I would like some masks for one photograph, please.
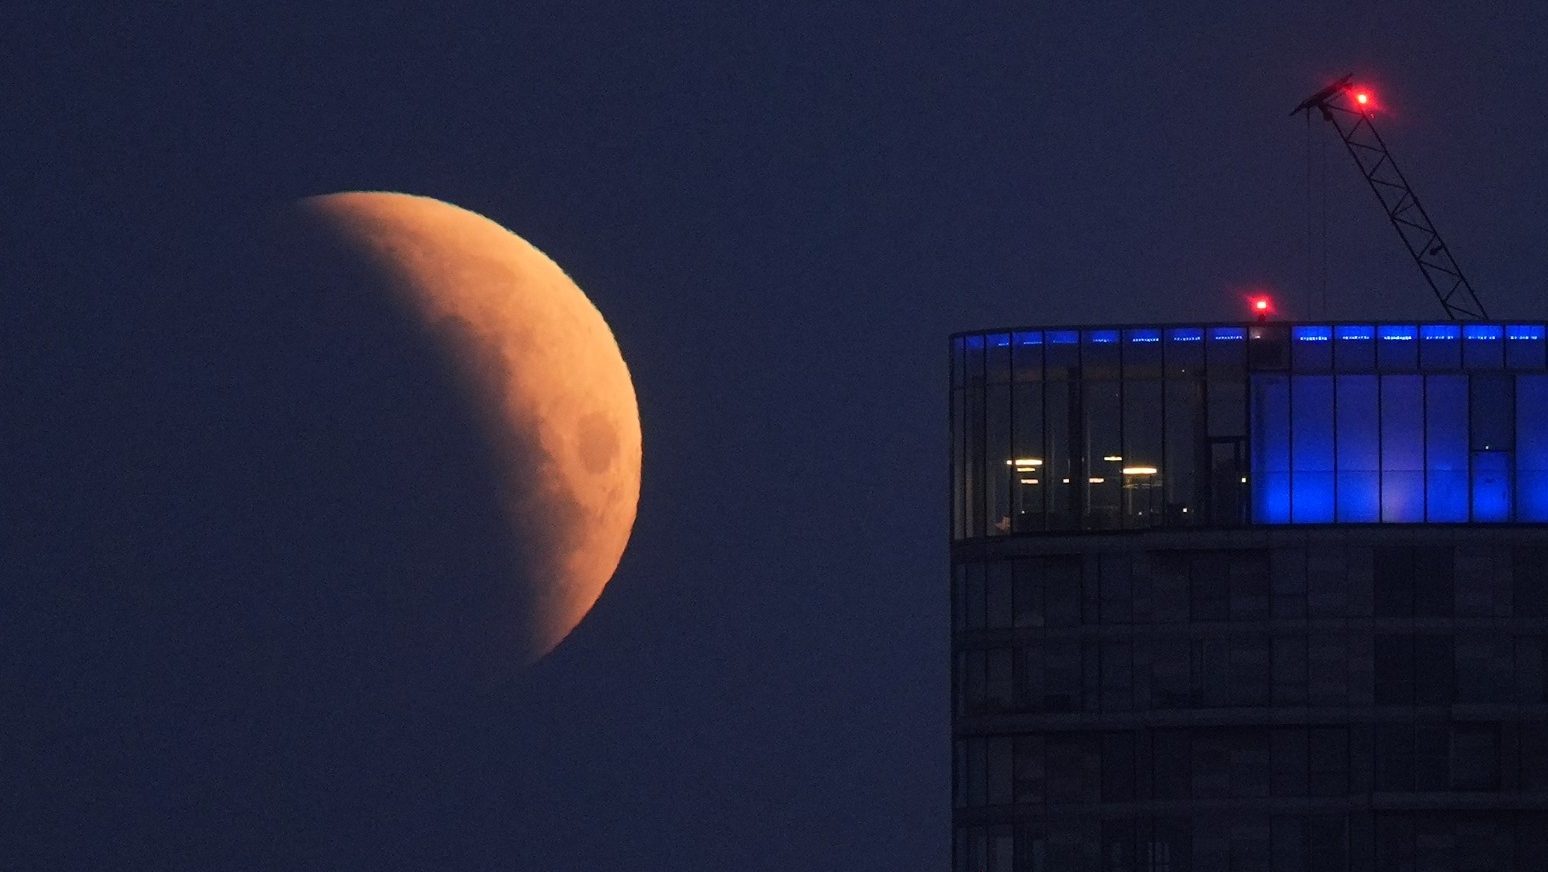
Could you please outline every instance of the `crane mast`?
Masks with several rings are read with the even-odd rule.
[[[1370,96],[1352,86],[1352,74],[1345,76],[1302,101],[1292,112],[1292,116],[1315,109],[1333,126],[1356,163],[1448,317],[1455,320],[1488,318],[1487,312],[1445,243],[1372,122]]]

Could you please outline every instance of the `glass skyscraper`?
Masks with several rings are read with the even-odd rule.
[[[1548,374],[1544,323],[1244,324],[994,330],[953,336],[951,369],[954,860],[955,870],[1134,870],[1548,870]]]

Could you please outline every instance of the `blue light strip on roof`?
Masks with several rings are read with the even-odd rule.
[[[984,337],[981,335],[971,335],[966,338],[966,344],[969,349],[982,349],[984,346]]]
[[[1107,344],[1118,342],[1118,330],[1093,330],[1088,333],[1090,341],[1094,343]]]
[[[1040,345],[1043,343],[1043,334],[1039,331],[1037,332],[1023,332],[1015,334],[1016,338],[1016,343],[1023,346]]]
[[[1503,337],[1503,328],[1496,324],[1467,324],[1464,329],[1464,335],[1466,339],[1471,340],[1497,341]]]
[[[1170,341],[1181,342],[1195,342],[1203,340],[1203,332],[1202,328],[1175,328],[1167,331],[1167,337]]]
[[[1540,325],[1512,325],[1507,328],[1507,337],[1512,340],[1542,340],[1544,336],[1544,328]]]
[[[1341,340],[1359,340],[1368,341],[1374,339],[1374,331],[1372,327],[1361,325],[1341,325],[1336,328],[1336,337]]]
[[[1292,329],[1292,335],[1297,341],[1310,342],[1328,342],[1331,337],[1331,328],[1327,326],[1297,326]]]
[[[1246,336],[1246,332],[1244,328],[1236,327],[1216,327],[1209,330],[1209,338],[1212,340],[1217,340],[1233,341],[1244,340]]]
[[[1460,328],[1454,324],[1427,324],[1420,327],[1421,338],[1425,340],[1456,340],[1460,335]]]
[[[1052,344],[1066,345],[1079,343],[1079,335],[1078,331],[1070,330],[1056,330],[1047,332],[1047,340]]]
[[[1128,331],[1128,338],[1130,342],[1145,343],[1150,343],[1159,342],[1161,338],[1160,331],[1155,329],[1135,329]]]
[[[1396,341],[1411,341],[1415,339],[1415,327],[1403,325],[1384,325],[1379,328],[1378,334],[1381,340]]]

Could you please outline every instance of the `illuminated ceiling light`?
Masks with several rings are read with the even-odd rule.
[[[1105,455],[1102,459],[1109,462],[1119,462],[1123,460],[1122,456],[1116,455]]]
[[[1244,477],[1241,477],[1240,482],[1244,484],[1247,483],[1247,479],[1244,475]]]
[[[1062,481],[1062,483],[1069,483],[1070,479],[1068,478],[1064,478],[1060,481]]]
[[[1040,480],[1035,478],[1023,478],[1025,479],[1020,479],[1020,483],[1024,485],[1036,485],[1040,483]]]
[[[1089,483],[1096,484],[1104,483],[1106,478],[1100,477],[1090,477],[1088,480]]]
[[[1121,472],[1125,475],[1152,475],[1157,474],[1158,468],[1147,466],[1135,466],[1133,467],[1124,467]]]
[[[1013,465],[1017,467],[1035,467],[1043,465],[1043,460],[1039,458],[1018,458],[1016,459],[1007,461],[1007,465]]]

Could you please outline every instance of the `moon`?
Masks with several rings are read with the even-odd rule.
[[[637,400],[628,368],[604,317],[564,271],[534,246],[486,217],[436,199],[390,192],[345,192],[305,198],[294,204],[302,223],[366,262],[381,279],[381,290],[403,306],[432,334],[482,421],[516,557],[516,577],[510,579],[519,658],[528,664],[556,647],[588,613],[615,572],[632,532],[640,492],[642,442]]]

